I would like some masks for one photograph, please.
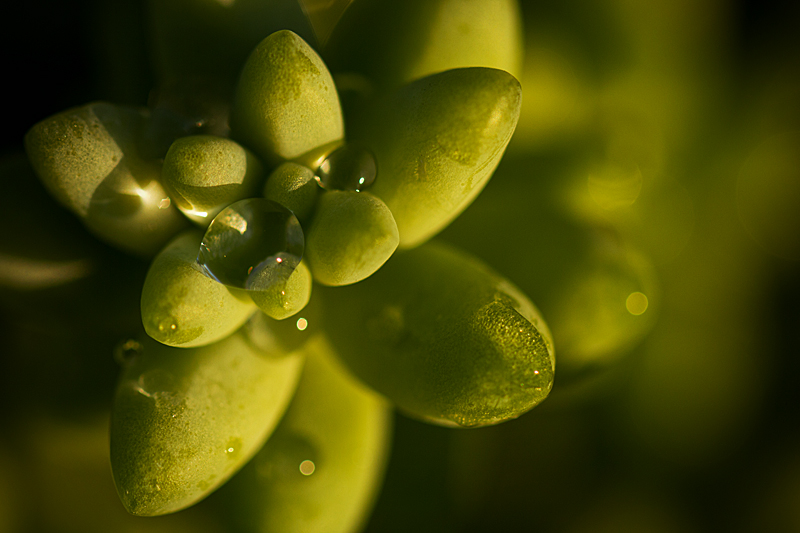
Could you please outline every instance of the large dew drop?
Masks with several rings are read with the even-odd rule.
[[[329,190],[360,191],[370,186],[375,180],[377,173],[377,166],[375,157],[369,149],[358,144],[348,144],[336,150],[326,159],[322,163],[318,169],[316,179],[323,188]]]
[[[304,235],[298,220],[291,211],[277,203],[266,199],[252,198],[233,203],[217,215],[209,226],[202,240],[197,260],[199,264],[208,275],[225,285],[251,290],[264,290],[277,283],[285,283],[302,259],[304,248]]]

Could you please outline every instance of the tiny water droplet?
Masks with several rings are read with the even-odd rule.
[[[231,437],[228,441],[225,446],[225,453],[228,458],[233,459],[238,457],[242,447],[242,442],[240,438],[235,437]]]
[[[134,339],[128,339],[119,343],[115,348],[113,353],[115,361],[122,366],[126,366],[132,363],[143,351],[143,345]]]
[[[303,318],[299,318],[296,323],[296,324],[298,330],[303,331],[308,327],[308,323],[307,319]]]
[[[211,222],[203,238],[197,260],[206,274],[225,285],[253,290],[264,290],[273,284],[285,282],[300,262],[304,251],[304,235],[298,220],[290,210],[273,201],[257,198],[253,198],[233,203],[217,215]]]
[[[344,146],[334,151],[320,164],[316,178],[321,187],[328,190],[360,191],[370,186],[375,180],[377,173],[377,165],[375,157],[371,151],[362,145],[354,143]]]
[[[170,207],[171,203],[171,199],[168,197],[161,199],[159,203],[158,204],[158,209],[166,209]]]

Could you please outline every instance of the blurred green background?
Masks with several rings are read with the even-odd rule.
[[[481,430],[445,430],[396,415],[395,439],[385,482],[366,531],[467,532],[497,531],[590,532],[800,531],[800,192],[800,4],[749,0],[522,0],[525,41],[522,116],[506,156],[484,192],[440,237],[469,250],[521,287],[539,307],[554,333],[559,371],[549,400],[517,420]],[[100,246],[31,179],[21,156],[23,134],[36,122],[61,110],[95,100],[144,105],[156,77],[148,66],[145,7],[137,0],[46,1],[0,7],[9,30],[2,35],[7,99],[1,151],[2,169],[0,276],[0,532],[182,531],[219,530],[202,506],[158,520],[128,517],[115,495],[108,466],[105,421],[117,373],[112,350],[138,321],[138,293],[147,265]]]

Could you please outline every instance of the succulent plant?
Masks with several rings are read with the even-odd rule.
[[[6,33],[8,91],[0,175],[5,188],[0,198],[0,402],[0,531],[53,533],[327,531],[691,531],[718,524],[733,530],[798,530],[796,414],[797,223],[798,77],[791,9],[737,3],[611,2],[576,0],[241,0],[47,1],[9,4],[16,31]],[[558,378],[549,390],[548,333],[558,352]]]
[[[286,28],[263,35],[245,61],[239,45],[253,36],[243,29],[236,44],[223,39],[238,32],[248,6],[232,6],[230,20],[217,19],[212,11],[178,0],[154,5],[156,54],[177,93],[144,109],[99,102],[64,111],[35,125],[24,141],[31,164],[50,193],[100,239],[128,253],[152,259],[141,293],[141,318],[145,335],[123,340],[116,353],[123,368],[114,399],[110,430],[111,463],[118,494],[129,513],[148,516],[177,512],[203,499],[234,477],[218,500],[234,502],[243,527],[261,531],[351,531],[363,521],[382,474],[388,442],[390,404],[417,419],[448,426],[478,427],[516,418],[545,399],[553,384],[555,360],[550,332],[535,306],[513,284],[470,255],[431,240],[477,197],[495,170],[514,131],[520,112],[521,86],[512,74],[522,54],[516,3],[504,0],[415,2],[403,8],[405,29],[413,30],[413,45],[378,41],[374,58],[353,55],[353,29],[367,13],[371,30],[393,26],[392,8],[365,1],[346,14],[321,55],[296,33]],[[180,30],[191,19],[216,31],[198,49],[212,45],[208,63],[191,61]],[[257,14],[278,27],[291,24],[298,7],[293,1],[274,1]],[[338,496],[320,500],[325,487],[335,487]],[[332,77],[323,58],[340,68]],[[225,498],[225,491],[247,496]],[[296,480],[298,472],[314,482]]]

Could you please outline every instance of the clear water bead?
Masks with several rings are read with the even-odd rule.
[[[299,222],[290,210],[273,201],[257,198],[252,198],[233,203],[218,214],[210,224],[202,240],[197,261],[207,275],[228,286],[250,290],[264,290],[277,283],[285,283],[302,259],[304,248],[304,235]]]
[[[360,191],[370,186],[375,180],[377,173],[377,165],[375,157],[370,150],[360,144],[348,144],[331,153],[321,164],[318,169],[316,179],[323,188],[329,190]]]

